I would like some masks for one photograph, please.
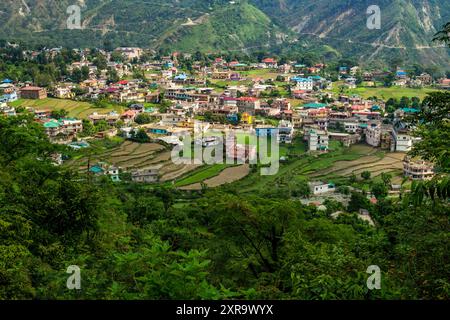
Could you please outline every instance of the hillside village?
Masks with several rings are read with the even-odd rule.
[[[68,65],[66,79],[42,88],[33,83],[4,79],[0,86],[0,112],[7,116],[14,116],[19,112],[29,111],[34,113],[36,121],[42,124],[47,135],[54,143],[67,145],[76,150],[88,147],[90,141],[118,136],[135,141],[161,143],[171,146],[181,143],[177,137],[186,132],[193,132],[195,123],[203,124],[204,128],[225,133],[239,129],[242,135],[275,137],[283,145],[290,145],[297,139],[303,139],[308,154],[321,154],[329,152],[331,142],[336,141],[347,148],[356,144],[363,144],[389,152],[408,153],[416,141],[405,118],[419,111],[420,99],[403,97],[400,101],[373,96],[367,97],[351,93],[352,89],[391,86],[393,90],[428,88],[450,90],[450,79],[435,79],[429,74],[410,75],[399,67],[394,74],[377,70],[362,70],[358,65],[339,66],[332,76],[324,63],[308,65],[293,61],[278,62],[274,57],[265,57],[258,63],[227,61],[221,57],[200,61],[190,54],[175,53],[157,58],[141,48],[118,48],[112,52],[98,51],[94,60],[89,49],[75,51],[78,60]],[[425,180],[433,177],[433,164],[404,156],[404,176],[414,180]],[[69,101],[92,104],[97,108],[83,117],[71,116],[67,110],[56,108],[57,101]],[[135,182],[156,182],[160,180],[160,167],[151,166],[130,172]],[[87,169],[96,174],[110,174],[114,181],[119,181],[119,172],[127,171],[106,162]],[[29,59],[56,59],[62,50],[58,49],[24,52]],[[314,181],[312,185],[313,193],[329,192],[328,188],[316,189],[322,182]],[[30,101],[48,101],[41,107],[26,107]],[[246,149],[245,142],[236,141],[234,148]],[[244,161],[249,159],[244,151]],[[208,138],[201,144],[208,145]],[[392,82],[385,84],[387,78]]]
[[[306,306],[305,301],[333,301],[333,308],[314,308],[314,314],[323,309],[336,313],[336,301],[450,300],[450,63],[450,1],[386,1],[368,6],[367,1],[245,0],[168,0],[82,1],[24,0],[0,3],[0,172],[0,300],[72,301],[95,300],[141,302],[171,318],[231,316],[290,319],[289,303],[297,310]]]

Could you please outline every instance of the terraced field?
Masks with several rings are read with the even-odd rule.
[[[156,143],[144,144],[135,143],[130,141],[126,141],[118,147],[106,151],[96,155],[91,156],[91,164],[95,164],[97,162],[106,162],[128,171],[139,169],[143,169],[154,166],[161,166],[160,173],[161,177],[161,181],[165,182],[179,178],[198,168],[198,165],[175,165],[171,160],[171,152],[161,145]],[[74,166],[78,166],[81,170],[86,170],[88,161],[87,157],[84,158],[73,160],[67,164]]]
[[[383,173],[399,173],[403,168],[403,164],[402,162],[405,154],[401,153],[386,153],[384,154],[366,156],[352,161],[340,161],[336,162],[329,168],[321,170],[309,175],[311,178],[320,180],[321,179],[328,180],[339,177],[348,177],[354,174],[358,176],[365,171],[370,171],[372,179],[379,176]]]
[[[359,174],[364,171],[370,171],[372,174],[372,178],[377,178],[383,172],[393,173],[393,183],[399,183],[401,180],[402,161],[405,155],[401,153],[387,153],[363,144],[354,145],[349,148],[345,148],[332,142],[333,149],[329,153],[318,156],[311,156],[306,153],[298,154],[289,162],[281,165],[277,174],[273,176],[261,176],[259,172],[251,173],[246,177],[234,183],[235,188],[242,193],[251,193],[257,191],[263,191],[296,179],[306,179],[312,181],[318,180],[331,181],[345,180],[354,173]]]
[[[222,171],[217,175],[209,179],[204,180],[203,183],[207,185],[208,187],[213,188],[229,183],[233,183],[234,182],[242,179],[247,176],[250,172],[250,168],[248,164],[237,166],[227,168]],[[202,186],[201,183],[197,183],[189,185],[179,188],[182,190],[201,190]]]
[[[116,105],[112,105],[107,108],[99,108],[92,104],[91,103],[71,100],[63,99],[46,98],[41,100],[20,99],[10,104],[15,107],[30,107],[38,110],[41,109],[57,110],[62,109],[68,111],[69,116],[82,119],[86,119],[90,115],[95,112],[102,113],[107,113],[112,111],[123,112],[123,107]]]

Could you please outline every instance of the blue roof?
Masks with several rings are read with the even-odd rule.
[[[413,108],[402,108],[402,112],[403,111],[407,113],[416,113],[420,111],[419,109]]]
[[[175,80],[185,80],[187,79],[187,75],[185,74],[181,74],[176,76],[175,75]]]
[[[5,79],[1,82],[4,83],[13,83],[13,80],[7,79]]]
[[[102,173],[104,170],[100,167],[98,166],[94,166],[90,168],[90,172],[98,174],[98,173]]]
[[[310,78],[294,77],[290,79],[293,81],[298,82],[310,82],[313,80]]]

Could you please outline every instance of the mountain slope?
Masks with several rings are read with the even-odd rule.
[[[246,3],[239,4],[227,4],[210,14],[206,14],[194,21],[189,21],[179,26],[163,35],[160,41],[162,46],[184,51],[200,50],[206,52],[213,52],[219,50],[225,50],[229,51],[262,48],[268,48],[281,43],[287,39],[288,35],[275,25],[268,16],[255,7]]]
[[[325,45],[332,50],[336,49],[344,55],[359,58],[361,62],[386,61],[400,57],[406,63],[419,63],[430,65],[449,66],[449,49],[435,47],[439,44],[430,42],[433,36],[450,18],[450,0],[377,0],[381,12],[381,30],[369,30],[366,25],[368,7],[373,4],[373,0],[237,0],[233,1],[225,0],[1,0],[0,5],[0,38],[23,41],[30,45],[81,47],[90,46],[101,46],[105,43],[111,48],[117,46],[139,46],[172,50],[213,52],[239,50],[263,50],[281,52],[294,36],[318,48]],[[82,9],[83,30],[67,30],[67,6],[78,3]]]
[[[284,36],[280,29],[274,25],[269,17],[253,6],[244,1],[233,4],[223,0],[97,0],[75,1],[82,9],[82,20],[83,30],[67,30],[67,7],[75,2],[67,0],[8,0],[0,3],[0,36],[9,39],[19,38],[30,43],[38,43],[50,46],[62,45],[71,46],[97,46],[102,44],[105,39],[117,46],[122,45],[156,46],[177,48],[189,51],[194,50],[227,50],[231,47],[240,49],[248,47],[269,45],[279,42]]]
[[[388,57],[394,54],[400,55],[407,61],[415,61],[424,63],[445,64],[449,62],[448,49],[438,48],[438,44],[432,42],[433,35],[441,28],[444,23],[450,21],[450,1],[444,0],[380,0],[376,3],[381,9],[381,30],[371,30],[367,28],[367,8],[375,2],[371,0],[338,1],[318,0],[314,1],[298,0],[252,0],[252,2],[279,23],[283,23],[299,34],[300,37],[314,36],[342,50],[347,50],[359,55],[362,60],[368,60]]]

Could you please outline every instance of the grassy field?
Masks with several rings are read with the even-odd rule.
[[[371,87],[358,87],[354,89],[345,89],[342,94],[351,95],[358,95],[364,98],[367,98],[375,96],[384,100],[387,100],[391,98],[401,99],[404,96],[411,98],[414,97],[418,97],[422,100],[428,93],[436,91],[436,89],[430,88],[413,88],[391,87],[387,88],[383,87],[379,87],[375,88]],[[332,92],[336,94],[339,94],[341,90],[339,86],[343,84],[342,82],[334,82]]]
[[[250,172],[250,167],[247,163],[243,165],[227,167],[218,174],[214,176],[207,179],[204,179],[199,182],[180,187],[181,190],[200,190],[203,188],[202,183],[203,183],[210,188],[213,188],[238,181],[246,177]]]
[[[230,165],[222,164],[215,164],[217,165],[205,166],[190,174],[184,178],[176,182],[175,185],[177,187],[181,187],[198,183],[202,182],[205,180],[209,179],[218,175],[224,170],[228,167],[230,167]]]
[[[63,109],[68,111],[70,117],[74,117],[83,119],[88,117],[91,114],[95,112],[102,113],[107,113],[112,111],[123,112],[123,107],[116,105],[112,105],[107,108],[99,108],[89,102],[85,102],[62,99],[47,98],[40,100],[20,99],[10,104],[14,107],[31,107],[35,109],[43,109],[56,110]]]
[[[245,77],[253,79],[259,78],[266,79],[276,79],[278,74],[276,71],[269,69],[255,69],[257,70],[244,71],[238,72],[244,77]]]

